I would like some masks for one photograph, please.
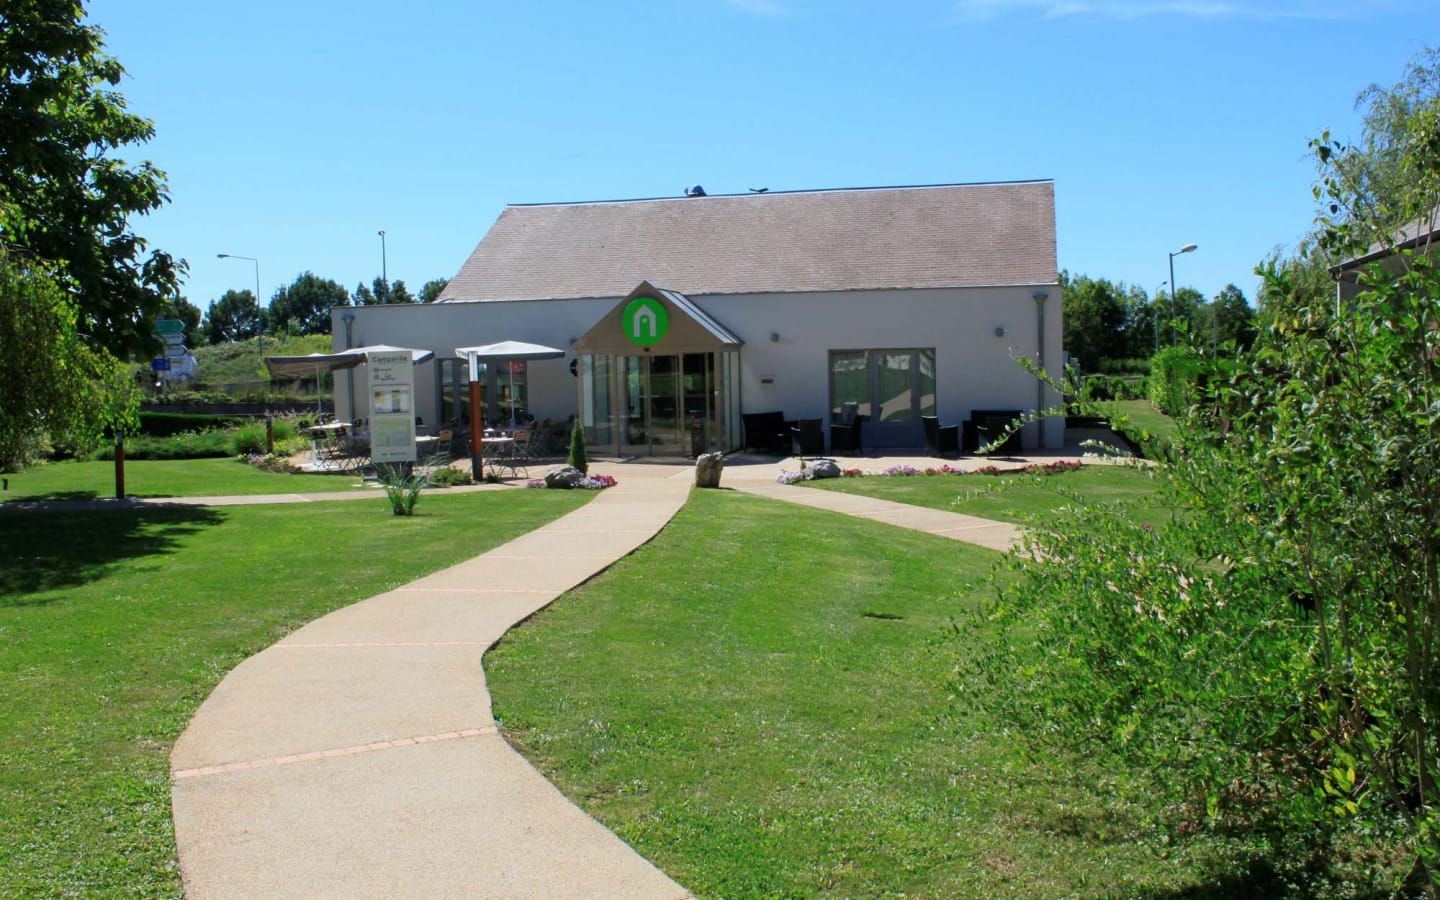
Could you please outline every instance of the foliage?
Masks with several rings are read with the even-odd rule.
[[[391,282],[377,277],[369,287],[359,284],[353,293],[354,305],[376,305],[407,304],[416,302],[401,279]]]
[[[1217,344],[1232,343],[1242,349],[1247,349],[1252,345],[1256,335],[1254,310],[1249,305],[1242,291],[1233,284],[1227,284],[1214,298],[1210,306],[1212,341]]]
[[[1249,828],[1266,834],[1273,860],[1313,886],[1347,840],[1363,840],[1414,862],[1403,889],[1439,897],[1440,846],[1440,548],[1440,430],[1436,426],[1440,397],[1440,272],[1428,257],[1404,251],[1364,273],[1360,296],[1337,304],[1333,289],[1307,293],[1291,267],[1263,265],[1267,295],[1281,298],[1252,351],[1187,362],[1179,353],[1168,368],[1198,371],[1161,486],[1185,514],[1163,528],[1093,509],[1028,531],[1031,559],[1015,562],[1021,579],[979,627],[1003,633],[965,674],[1015,726],[1041,740],[1115,748],[1136,764],[1169,773],[1182,829]],[[1329,201],[1318,245],[1333,256],[1350,252],[1362,235],[1383,232],[1373,200],[1351,181],[1353,149],[1317,141],[1325,173],[1319,191]],[[1429,119],[1420,115],[1419,146],[1403,164],[1420,185],[1436,170],[1440,157],[1427,157]],[[1398,890],[1405,866],[1372,875],[1375,891]]]
[[[241,341],[227,342],[194,348],[197,365],[197,380],[194,384],[196,390],[204,391],[204,385],[252,385],[249,393],[258,394],[263,401],[271,392],[266,389],[269,377],[261,355],[258,337]],[[327,353],[331,350],[331,337],[326,335],[294,336],[286,334],[265,337],[264,350],[267,355],[305,355],[318,352]],[[328,385],[329,374],[321,372],[322,385]],[[235,398],[216,394],[217,403]],[[172,398],[183,392],[170,391]]]
[[[1182,417],[1195,399],[1197,382],[1201,369],[1201,358],[1199,352],[1188,346],[1177,345],[1163,348],[1152,358],[1150,375],[1147,381],[1146,393],[1149,400],[1162,412],[1174,418]]]
[[[442,467],[432,472],[429,477],[429,485],[436,487],[447,487],[472,484],[473,479],[470,473],[453,467]]]
[[[588,459],[585,442],[584,428],[577,418],[572,428],[567,459],[567,464],[583,473],[588,473]]]
[[[1063,308],[1063,342],[1066,350],[1079,360],[1087,371],[1096,371],[1101,360],[1120,357],[1126,354],[1124,329],[1126,316],[1122,294],[1123,286],[1119,287],[1104,279],[1093,279],[1085,275],[1069,276],[1068,272],[1061,272],[1061,281]]]
[[[127,111],[124,99],[115,89],[125,70],[102,52],[101,30],[81,23],[85,12],[81,0],[27,0],[5,4],[0,13],[0,188],[0,246],[27,260],[45,261],[71,297],[75,311],[75,331],[87,345],[124,360],[153,348],[152,323],[161,310],[163,297],[173,296],[181,265],[161,251],[147,252],[147,243],[130,228],[130,217],[160,208],[168,199],[165,175],[148,162],[131,165],[110,155],[119,148],[148,141],[153,134],[152,122]]]
[[[178,296],[164,300],[158,317],[178,320],[184,323],[184,332],[187,336],[188,342],[193,344],[203,337],[201,329],[203,313],[200,308],[183,297]]]
[[[304,271],[291,284],[277,289],[270,302],[267,317],[267,324],[271,333],[291,333],[304,335],[331,333],[331,307],[350,305],[350,295],[343,286],[332,280],[320,278],[309,271]]]
[[[213,429],[204,431],[186,432],[161,437],[139,434],[125,437],[124,448],[127,462],[139,460],[172,460],[233,457],[233,439],[229,431]],[[108,441],[92,451],[80,455],[81,459],[106,461],[115,459],[115,443]]]
[[[448,284],[450,280],[441,278],[428,281],[421,287],[418,297],[418,301],[422,303],[428,303],[435,302]]]
[[[246,417],[234,416],[156,412],[147,412],[142,409],[139,415],[139,430],[141,434],[153,437],[165,437],[186,432],[201,431],[239,426],[249,421]]]
[[[263,332],[264,317],[253,292],[247,289],[237,291],[232,289],[227,291],[219,300],[211,303],[205,316],[204,329],[206,340],[211,344],[240,341],[258,336]]]
[[[418,471],[408,471],[406,466],[398,464],[383,464],[378,467],[379,482],[384,489],[393,514],[397,516],[412,516],[421,493],[428,484],[428,476]]]
[[[42,458],[50,443],[62,443],[83,451],[94,447],[108,428],[134,430],[137,425],[138,396],[125,365],[103,350],[89,345],[78,332],[80,311],[56,276],[40,265],[20,266],[0,254],[0,369],[0,471],[12,472]]]

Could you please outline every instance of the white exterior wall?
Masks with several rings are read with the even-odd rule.
[[[702,296],[689,298],[745,342],[741,350],[741,407],[746,413],[781,409],[788,418],[829,418],[829,350],[936,348],[937,411],[943,425],[958,424],[977,408],[1035,410],[1059,405],[1059,396],[1047,387],[1041,396],[1038,382],[1016,363],[1017,356],[1038,360],[1040,305],[1033,296],[1044,292],[1044,367],[1058,380],[1062,373],[1061,298],[1058,285],[1004,287]],[[525,301],[338,308],[333,311],[335,349],[345,349],[344,313],[355,313],[352,336],[354,346],[383,343],[434,350],[437,358],[452,358],[454,347],[517,340],[567,348],[619,302],[619,297],[590,300]],[[529,404],[535,417],[562,420],[577,411],[578,385],[568,369],[573,350],[562,360],[532,362],[529,371]],[[437,406],[435,365],[426,363],[417,372],[417,411],[430,422]],[[1041,441],[1037,426],[1027,426],[1021,438],[1026,447],[1063,445],[1063,419],[1048,420]],[[336,377],[337,408],[347,409],[345,377]],[[356,369],[356,392],[362,394],[357,415],[365,415],[363,392],[365,369]]]

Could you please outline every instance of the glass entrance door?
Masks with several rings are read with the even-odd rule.
[[[717,415],[718,393],[715,383],[715,353],[681,355],[629,356],[619,358],[622,375],[616,387],[620,395],[615,405],[621,413],[619,454],[626,456],[694,456],[718,445],[722,431]]]

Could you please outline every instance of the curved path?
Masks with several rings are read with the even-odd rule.
[[[651,538],[684,504],[690,479],[630,477],[602,492],[583,508],[479,557],[318,619],[233,669],[202,706],[172,750],[172,797],[177,844],[186,894],[191,898],[325,897],[608,898],[679,900],[689,894],[567,799],[504,742],[492,718],[481,653],[512,626]]]
[[[684,504],[694,474],[688,465],[601,465],[620,482],[578,510],[477,558],[327,615],[239,665],[217,686],[176,743],[171,758],[176,839],[186,895],[194,900],[213,898],[345,897],[588,898],[680,900],[691,895],[575,806],[504,742],[492,716],[480,656],[508,629],[653,537]],[[726,468],[725,483],[740,490],[882,521],[1004,551],[1017,539],[1015,526],[857,496],[774,484],[780,464],[743,462]],[[288,496],[180,501],[202,503],[301,502],[342,498]]]

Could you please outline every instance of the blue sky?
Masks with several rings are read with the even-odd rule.
[[[1408,59],[1434,40],[1413,4],[1373,0],[622,0],[616,2],[300,0],[217,4],[192,0],[90,0],[90,18],[129,74],[120,87],[133,111],[155,120],[157,137],[122,156],[150,159],[169,174],[172,204],[136,225],[152,244],[190,261],[186,296],[203,308],[229,288],[254,288],[254,268],[216,253],[258,257],[263,297],[307,269],[353,288],[380,275],[383,228],[390,276],[411,286],[455,273],[506,203],[674,196],[697,182],[711,193],[1053,178],[1056,184],[1059,265],[1071,271],[1139,284],[1152,294],[1167,275],[1167,252],[1194,241],[1200,250],[1176,259],[1176,281],[1211,295],[1233,281],[1254,299],[1254,266],[1275,248],[1292,246],[1312,225],[1314,168],[1305,145],[1327,127],[1341,137],[1358,135],[1354,96],[1369,83],[1393,84]]]

